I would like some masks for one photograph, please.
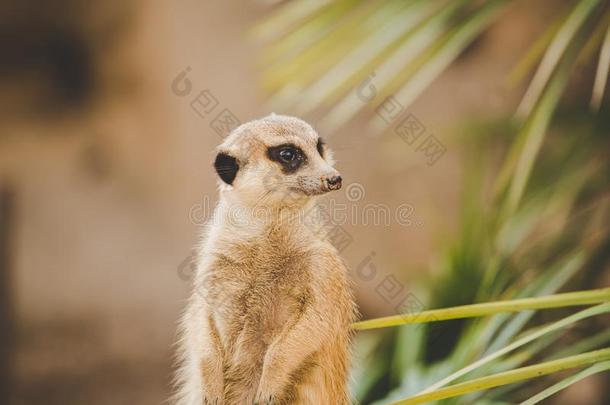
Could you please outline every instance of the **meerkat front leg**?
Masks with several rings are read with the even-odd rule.
[[[259,384],[255,403],[260,405],[277,404],[282,399],[282,395],[290,388],[292,374],[306,361],[308,357],[316,352],[321,346],[331,329],[324,319],[327,315],[318,312],[313,308],[308,308],[297,320],[287,324],[286,328],[281,333],[270,345],[265,355],[262,372]]]
[[[190,349],[196,353],[191,358],[199,362],[193,366],[198,372],[193,374],[192,378],[201,380],[201,393],[203,405],[218,405],[222,404],[224,397],[223,352],[222,345],[217,327],[209,306],[199,303],[198,307],[198,311],[191,312],[190,316],[199,318],[195,322],[191,322],[194,327],[188,332],[191,336],[191,345]],[[201,404],[189,404],[187,405],[199,405]]]
[[[224,396],[223,353],[216,327],[210,314],[209,307],[196,295],[192,300],[182,319],[182,349],[180,353],[182,360],[177,376],[179,388],[175,395],[173,405],[206,405],[210,404],[219,405],[223,403]]]
[[[207,320],[208,326],[208,332],[205,338],[207,345],[203,346],[203,350],[201,360],[201,372],[203,380],[203,391],[204,404],[217,405],[222,404],[224,395],[223,355],[222,345],[218,331],[212,316],[210,315]]]

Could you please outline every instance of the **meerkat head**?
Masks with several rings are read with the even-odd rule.
[[[214,166],[220,178],[221,190],[229,192],[243,203],[252,205],[261,204],[298,204],[307,201],[310,197],[341,188],[342,179],[339,173],[333,166],[332,153],[314,129],[304,121],[294,117],[272,114],[266,117],[243,124],[232,132],[218,148]]]

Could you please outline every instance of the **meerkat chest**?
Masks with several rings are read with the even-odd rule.
[[[247,334],[254,334],[264,341],[270,340],[282,326],[296,318],[312,300],[313,296],[312,286],[311,257],[307,251],[291,248],[260,246],[253,246],[234,248],[231,255],[217,252],[209,270],[211,280],[207,293],[222,335],[233,336]]]

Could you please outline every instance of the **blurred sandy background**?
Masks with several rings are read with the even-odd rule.
[[[227,108],[243,122],[268,113],[257,83],[256,46],[245,39],[248,28],[270,9],[252,1],[110,1],[101,3],[73,0],[46,2],[7,0],[0,7],[0,112],[0,240],[2,363],[1,403],[22,404],[160,404],[169,394],[175,325],[190,286],[180,270],[197,239],[198,229],[188,214],[208,197],[214,203],[216,176],[211,168],[212,150],[222,139],[209,127],[214,115],[200,117],[189,105],[195,94],[207,88],[219,102],[219,108]],[[542,5],[519,1],[510,8],[510,16],[496,25],[429,88],[410,110],[447,146],[447,154],[432,168],[397,137],[370,138],[358,122],[334,134],[322,134],[335,149],[344,180],[362,184],[367,192],[361,203],[414,206],[412,226],[346,226],[354,241],[343,253],[353,268],[374,251],[376,266],[389,274],[397,274],[407,286],[424,273],[434,257],[434,249],[452,227],[460,185],[460,160],[458,148],[452,146],[456,125],[471,115],[496,114],[513,109],[518,94],[506,94],[501,83],[516,56],[539,30],[538,21],[545,18]],[[365,317],[393,312],[374,292],[374,286],[361,282],[356,293]],[[177,96],[170,85],[187,68],[193,91],[187,96]],[[345,200],[343,192],[334,198]]]

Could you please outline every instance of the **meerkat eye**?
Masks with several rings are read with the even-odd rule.
[[[282,161],[288,163],[294,160],[297,156],[296,151],[292,148],[286,148],[279,151],[279,156]]]
[[[307,163],[307,157],[303,151],[297,146],[293,144],[282,144],[282,145],[270,147],[267,150],[267,155],[270,160],[277,162],[281,165],[283,172],[288,174],[296,172],[301,166]]]

